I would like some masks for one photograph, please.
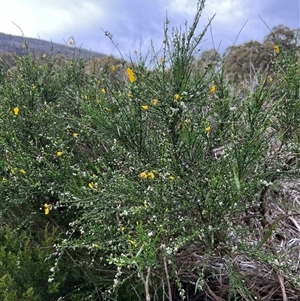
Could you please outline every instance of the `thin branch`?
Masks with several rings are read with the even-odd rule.
[[[207,290],[209,295],[213,298],[214,298],[215,301],[225,301],[224,299],[219,297],[210,289],[209,285],[205,282],[204,283],[204,284]]]
[[[169,297],[169,301],[172,301],[172,292],[170,282],[170,278],[168,273],[167,264],[166,256],[164,256],[163,259],[164,263],[164,267],[166,276],[168,291]]]
[[[279,281],[282,293],[282,295],[283,301],[288,301],[288,298],[287,297],[285,288],[284,283],[282,276],[280,276],[277,272],[278,281]]]

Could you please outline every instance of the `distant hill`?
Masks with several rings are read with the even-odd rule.
[[[29,38],[7,34],[1,33],[0,31],[0,53],[8,53],[15,54],[21,57],[24,53],[25,41],[29,48],[30,52],[35,53],[42,53],[48,54],[52,53],[54,55],[58,54],[62,54],[74,57],[80,57],[84,58],[89,57],[95,57],[102,58],[106,56],[105,54],[84,49],[76,47],[72,47],[39,39]]]

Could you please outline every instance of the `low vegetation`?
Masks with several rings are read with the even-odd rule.
[[[198,47],[210,23],[199,36],[195,33],[205,0],[198,2],[198,9],[191,27],[168,30],[169,22],[165,22],[163,52],[158,54],[153,51],[147,59],[138,55],[129,62],[111,57],[91,60],[42,54],[38,58],[27,51],[8,65],[1,64],[0,91],[0,192],[1,198],[0,299],[7,301],[24,300],[170,300],[273,300],[299,300],[300,291],[299,262],[300,226],[299,148],[300,130],[300,84],[299,51],[296,33],[289,41],[288,51],[282,40],[267,40],[265,50],[270,60],[266,65],[260,65],[257,55],[249,67],[249,77],[240,76],[227,64],[243,49],[233,46],[223,59],[213,51],[204,52],[201,59],[195,60]],[[253,47],[258,44],[244,44]]]

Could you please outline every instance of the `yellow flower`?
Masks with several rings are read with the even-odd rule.
[[[211,126],[207,126],[205,129],[206,132],[210,132],[211,130]]]
[[[161,57],[159,60],[160,63],[163,63],[164,61],[164,57]]]
[[[136,249],[137,247],[137,243],[132,240],[128,240]]]
[[[156,106],[158,102],[158,100],[157,99],[153,99],[152,102],[153,106]]]
[[[121,227],[121,231],[124,232],[125,231],[125,227],[123,227],[125,226]]]
[[[86,94],[84,97],[84,100],[88,100],[88,96]]]
[[[276,54],[279,54],[280,52],[280,47],[278,45],[274,45],[274,49]]]
[[[99,245],[97,244],[93,244],[94,249],[95,248],[99,248]]]
[[[62,151],[57,151],[56,155],[57,153],[57,157],[61,157],[63,153]]]
[[[169,175],[169,178],[172,182],[175,178],[175,177],[171,175],[170,177]]]
[[[126,72],[128,76],[130,82],[133,83],[135,80],[135,76],[133,70],[131,68],[127,68]]]
[[[111,109],[107,107],[104,109],[108,112],[111,112]]]
[[[74,132],[72,136],[74,137],[72,138],[77,138],[78,137],[78,133]]]
[[[148,110],[149,106],[148,108],[148,105],[144,105],[140,107],[144,110]]]
[[[91,181],[88,185],[90,189],[93,189],[94,187],[94,183],[92,182]]]
[[[132,96],[132,94],[131,93],[127,93],[127,95],[130,99]]]
[[[214,85],[212,85],[210,89],[210,91],[213,95],[214,94],[216,90],[216,86]]]
[[[113,73],[116,69],[114,65],[111,66],[111,71],[113,71]]]
[[[24,169],[20,169],[20,173],[22,174],[26,174],[26,171]]]
[[[271,77],[269,77],[269,82],[272,82],[273,80],[273,78]]]
[[[19,113],[19,108],[17,107],[16,106],[13,110],[15,116],[17,116]]]
[[[104,95],[106,92],[105,88],[102,88],[101,91]]]
[[[154,179],[155,177],[154,173],[153,172],[149,172],[147,175],[147,178]]]
[[[48,215],[49,214],[50,206],[50,204],[49,206],[46,202],[44,205],[44,211],[45,215]]]
[[[181,98],[179,94],[175,94],[174,96],[175,100],[180,100]]]
[[[141,174],[140,172],[140,177],[143,179],[147,179],[148,176],[146,172],[142,172]]]

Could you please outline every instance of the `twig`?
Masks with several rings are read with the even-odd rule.
[[[151,271],[151,268],[149,267],[148,266],[147,273],[145,284],[145,285],[146,301],[150,301],[151,300],[149,290],[149,279]]]
[[[296,227],[300,234],[300,226],[296,220],[290,216],[287,218],[292,221],[295,227]]]
[[[23,38],[25,38],[24,34],[21,28],[20,29],[20,25],[19,27],[15,22],[11,21],[16,27],[18,27],[22,34]]]
[[[170,280],[167,267],[167,263],[166,256],[163,257],[165,271],[166,275],[167,285],[168,287],[169,301],[172,301],[172,292],[170,284]]]
[[[282,293],[282,295],[283,301],[288,301],[288,299],[286,293],[284,284],[282,276],[279,275],[279,273],[277,273],[278,281],[279,281]]]
[[[141,270],[140,275],[140,276],[143,283],[144,284],[146,301],[151,301],[151,299],[149,291],[149,279],[151,271],[151,268],[149,267],[148,266],[147,273],[146,279],[145,279],[143,274]]]
[[[214,298],[215,301],[225,301],[224,299],[219,297],[210,289],[209,285],[205,282],[204,283],[204,284],[210,296]],[[288,300],[283,300],[286,301]]]

